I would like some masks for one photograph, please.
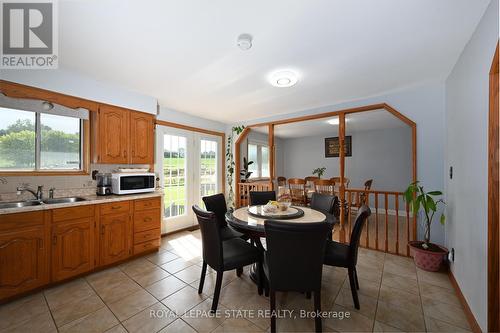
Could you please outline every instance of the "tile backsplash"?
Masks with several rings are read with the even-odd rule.
[[[104,173],[111,172],[119,167],[150,167],[147,165],[118,165],[96,164],[91,164],[89,175],[75,176],[24,176],[0,177],[0,201],[7,201],[31,199],[33,197],[31,193],[26,192],[18,196],[15,189],[19,186],[24,185],[32,189],[36,190],[37,186],[42,185],[43,187],[44,196],[47,197],[50,188],[55,188],[54,196],[59,197],[91,195],[95,194],[96,186],[96,181],[92,179],[91,174],[94,169]]]

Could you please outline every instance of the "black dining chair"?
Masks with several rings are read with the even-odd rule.
[[[243,234],[236,231],[228,225],[225,219],[225,215],[227,212],[227,207],[225,198],[223,193],[203,197],[202,199],[206,207],[207,211],[213,212],[216,216],[218,224],[221,230],[221,234],[222,240],[225,240],[235,238],[240,238],[245,236]]]
[[[317,210],[325,214],[327,219],[327,223],[328,223],[330,227],[330,231],[327,236],[328,239],[332,239],[332,231],[335,224],[339,222],[337,217],[333,213],[336,202],[338,205],[338,197],[336,196],[314,192],[311,198],[310,208]]]
[[[276,195],[275,191],[250,191],[250,205],[264,205],[268,203],[270,201],[276,201]]]
[[[202,244],[203,260],[201,276],[199,284],[198,293],[202,294],[207,267],[207,265],[217,272],[215,288],[211,310],[213,312],[217,310],[219,297],[222,284],[223,272],[246,266],[257,262],[260,266],[259,272],[262,272],[262,260],[263,254],[258,248],[239,238],[235,238],[223,241],[221,235],[221,231],[215,213],[206,211],[195,205],[192,208],[197,217],[201,232],[202,240]],[[258,293],[262,295],[263,287],[259,282]]]
[[[333,241],[327,241],[325,252],[324,263],[325,265],[348,268],[348,272],[351,291],[355,308],[359,310],[360,306],[357,291],[359,288],[359,283],[356,269],[358,250],[361,235],[364,224],[367,219],[371,214],[371,209],[365,205],[359,209],[353,229],[351,233],[350,242],[349,244],[344,244]]]
[[[329,228],[328,224],[324,222],[308,223],[299,223],[268,220],[264,222],[267,248],[264,259],[264,270],[269,282],[270,305],[271,311],[271,332],[276,332],[276,292],[281,291],[285,292],[290,291],[313,293],[314,297],[314,311],[321,311],[321,289],[322,269],[325,251],[326,238]],[[316,315],[315,322],[316,331],[321,333],[321,318]]]

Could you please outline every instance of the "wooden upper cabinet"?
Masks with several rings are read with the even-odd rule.
[[[130,155],[131,156],[130,163],[133,164],[154,164],[154,117],[144,113],[136,112],[132,112],[130,118],[130,144],[131,148]]]
[[[154,164],[154,116],[150,114],[140,112],[136,112],[123,108],[106,105],[100,105],[98,115],[92,115],[92,138],[93,162],[105,164]]]
[[[13,214],[2,216],[2,222],[0,226],[0,299],[12,296],[35,288],[45,284],[49,282],[48,265],[49,261],[48,256],[48,243],[45,230],[44,216],[42,212],[27,213]]]
[[[94,221],[93,216],[54,223],[52,230],[52,281],[59,281],[94,269]]]
[[[130,112],[126,110],[117,107],[101,105],[99,108],[98,125],[98,145],[99,149],[97,158],[99,163],[120,164],[128,163],[129,159],[129,134]]]

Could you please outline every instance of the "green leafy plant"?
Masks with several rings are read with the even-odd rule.
[[[246,157],[243,157],[243,168],[240,172],[240,175],[244,177],[243,180],[246,182],[253,172],[248,171],[250,165],[254,163],[253,161],[248,161]]]
[[[320,167],[322,168],[317,168],[312,171],[313,176],[314,175],[316,174],[319,177],[317,178],[321,178],[324,174],[326,170],[326,167]]]
[[[429,248],[430,240],[430,229],[434,216],[438,209],[439,204],[445,205],[445,202],[441,199],[442,193],[441,191],[434,191],[426,192],[423,187],[419,185],[419,180],[410,184],[404,193],[404,199],[409,205],[410,209],[414,215],[417,215],[419,211],[423,210],[425,219],[423,222],[425,230],[424,237],[424,244],[421,245],[425,249]],[[445,215],[441,214],[440,220],[441,224],[445,224]]]
[[[235,164],[234,160],[233,147],[234,138],[235,134],[238,135],[244,130],[245,126],[241,125],[232,127],[230,136],[228,136],[226,148],[226,178],[228,186],[228,190],[227,203],[228,207],[234,208],[234,195],[233,184]]]

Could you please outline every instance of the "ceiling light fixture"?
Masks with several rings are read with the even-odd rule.
[[[294,71],[288,70],[280,70],[282,71],[277,71],[272,73],[269,77],[269,81],[273,86],[278,87],[290,87],[294,85],[298,82],[298,76]]]
[[[329,123],[327,124],[334,125],[339,125],[339,118],[335,118],[331,119],[327,121]]]
[[[243,51],[249,50],[252,46],[252,39],[253,39],[251,35],[246,33],[240,35],[237,40],[237,46]]]

